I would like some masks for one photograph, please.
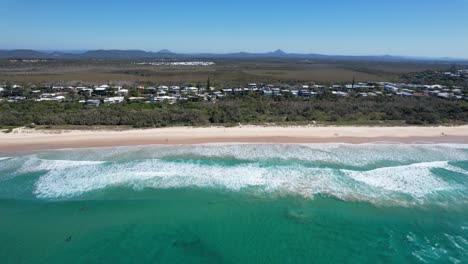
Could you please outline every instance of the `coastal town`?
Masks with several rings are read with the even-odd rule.
[[[227,97],[253,94],[270,97],[287,97],[312,98],[325,95],[340,97],[390,97],[394,96],[405,97],[435,97],[448,100],[468,100],[468,88],[464,86],[433,84],[424,84],[381,82],[363,82],[325,85],[313,84],[285,84],[251,83],[236,87],[224,87],[220,88],[211,86],[209,79],[206,85],[183,85],[179,86],[163,84],[151,85],[130,85],[124,86],[108,84],[98,84],[83,86],[37,85],[23,86],[19,84],[6,83],[0,84],[0,101],[13,103],[26,100],[38,102],[49,101],[61,102],[68,101],[78,101],[85,105],[98,107],[102,104],[110,104],[128,102],[160,103],[165,102],[171,104],[181,101],[197,102],[202,101],[213,101]],[[455,78],[468,79],[468,68],[451,72],[443,72],[439,74]]]

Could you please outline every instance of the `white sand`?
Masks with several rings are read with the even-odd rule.
[[[282,127],[241,126],[228,128],[220,127],[195,128],[191,127],[180,127],[149,129],[135,129],[119,131],[115,130],[40,130],[20,128],[15,130],[11,133],[0,133],[0,151],[5,151],[68,148],[118,146],[158,144],[189,144],[219,142],[258,142],[281,143],[326,143],[330,142],[361,143],[380,141],[385,141],[405,143],[468,143],[468,126],[446,127],[335,127],[331,126],[323,127],[316,126],[304,127]]]

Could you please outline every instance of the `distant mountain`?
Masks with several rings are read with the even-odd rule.
[[[0,50],[0,58],[31,58],[29,59],[35,58],[33,59],[39,58],[43,58],[48,56],[47,53],[42,52],[34,50],[19,49],[17,50]]]
[[[20,49],[16,50],[0,50],[0,58],[23,59],[41,58],[46,59],[99,59],[120,60],[135,59],[133,60],[144,59],[187,59],[204,58],[208,59],[225,58],[279,58],[300,59],[323,60],[373,61],[394,62],[427,61],[431,62],[454,63],[468,63],[468,59],[440,58],[432,58],[410,57],[385,55],[381,56],[357,56],[335,55],[309,54],[287,53],[280,49],[272,52],[262,53],[255,53],[243,52],[219,54],[213,53],[194,53],[190,54],[174,53],[167,49],[156,52],[137,50],[92,50],[80,52],[54,51],[46,52],[33,50]]]
[[[277,50],[273,52],[269,54],[271,54],[275,56],[287,56],[288,54],[282,50],[280,49]]]

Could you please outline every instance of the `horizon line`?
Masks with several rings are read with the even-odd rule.
[[[44,49],[22,48],[0,48],[0,51],[6,51],[25,50],[43,52],[47,53],[60,52],[66,53],[67,52],[81,52],[83,53],[91,51],[141,51],[151,53],[157,53],[162,51],[166,51],[167,53],[192,55],[201,54],[223,55],[241,53],[254,54],[283,53],[286,55],[296,54],[301,55],[312,55],[335,56],[364,57],[383,57],[388,56],[393,57],[414,58],[437,59],[449,59],[464,60],[468,60],[468,57],[435,56],[417,55],[386,54],[371,54],[365,55],[361,54],[357,55],[343,54],[319,53],[313,52],[287,52],[282,49],[277,49],[273,51],[258,51],[254,52],[242,50],[240,51],[212,52],[206,51],[200,52],[178,51],[174,51],[170,49],[165,48],[157,50],[135,49],[104,48],[86,49]]]

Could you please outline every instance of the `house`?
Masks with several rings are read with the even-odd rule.
[[[397,86],[389,85],[384,85],[384,90],[387,91],[394,92],[392,93],[398,92],[399,88],[395,87]]]
[[[150,101],[150,103],[159,102],[168,102],[170,104],[174,104],[176,102],[177,98],[170,96],[159,96],[157,97],[152,97]]]
[[[332,91],[332,94],[338,96],[345,97],[349,95],[345,92],[337,91]]]
[[[186,90],[187,92],[192,93],[197,93],[199,89],[196,87],[187,87]]]
[[[89,88],[85,88],[78,90],[78,94],[86,96],[91,96],[93,92],[93,89]]]
[[[144,97],[130,97],[128,100],[132,102],[135,101],[141,101],[147,99]]]
[[[63,101],[67,98],[64,96],[59,95],[59,96],[54,97],[55,100],[59,101]]]
[[[220,98],[224,97],[223,93],[219,91],[215,91],[217,92],[213,92],[213,93],[216,98]]]
[[[450,94],[445,92],[443,93],[439,93],[438,92],[437,97],[444,99],[446,99],[450,98]]]
[[[63,91],[64,89],[64,87],[60,86],[54,86],[53,85],[52,90],[57,91]]]
[[[107,93],[107,88],[105,87],[99,87],[94,89],[94,94],[100,96],[106,95]]]
[[[150,87],[152,86],[146,88],[147,93],[148,92],[151,94],[157,93],[156,92],[157,89],[154,87]],[[162,91],[161,89],[160,91]]]
[[[233,89],[227,88],[220,90],[226,95],[232,95],[233,93]]]
[[[86,106],[97,107],[99,106],[101,102],[99,101],[101,100],[86,100],[85,104]]]
[[[56,96],[56,94],[54,93],[44,93],[40,95],[40,98],[51,98]]]
[[[311,95],[311,91],[307,90],[299,90],[299,95],[305,97],[310,97]]]
[[[272,91],[274,95],[279,96],[281,95],[281,91],[280,88],[272,88],[271,91]]]
[[[121,89],[117,91],[117,94],[121,96],[127,96],[129,92],[128,89]]]
[[[105,98],[104,101],[104,103],[122,103],[124,101],[124,97],[108,97],[110,98]]]
[[[273,94],[273,92],[269,90],[263,90],[263,95],[268,96],[272,96]]]
[[[170,93],[175,94],[179,94],[181,89],[179,86],[171,86],[170,89]]]
[[[339,85],[333,85],[332,84],[331,89],[337,91],[342,90],[342,87]]]
[[[22,96],[14,96],[10,97],[7,101],[8,102],[16,102],[21,101],[26,99],[26,97]]]
[[[244,89],[240,88],[235,88],[234,91],[234,93],[239,94],[243,94],[244,93]]]

